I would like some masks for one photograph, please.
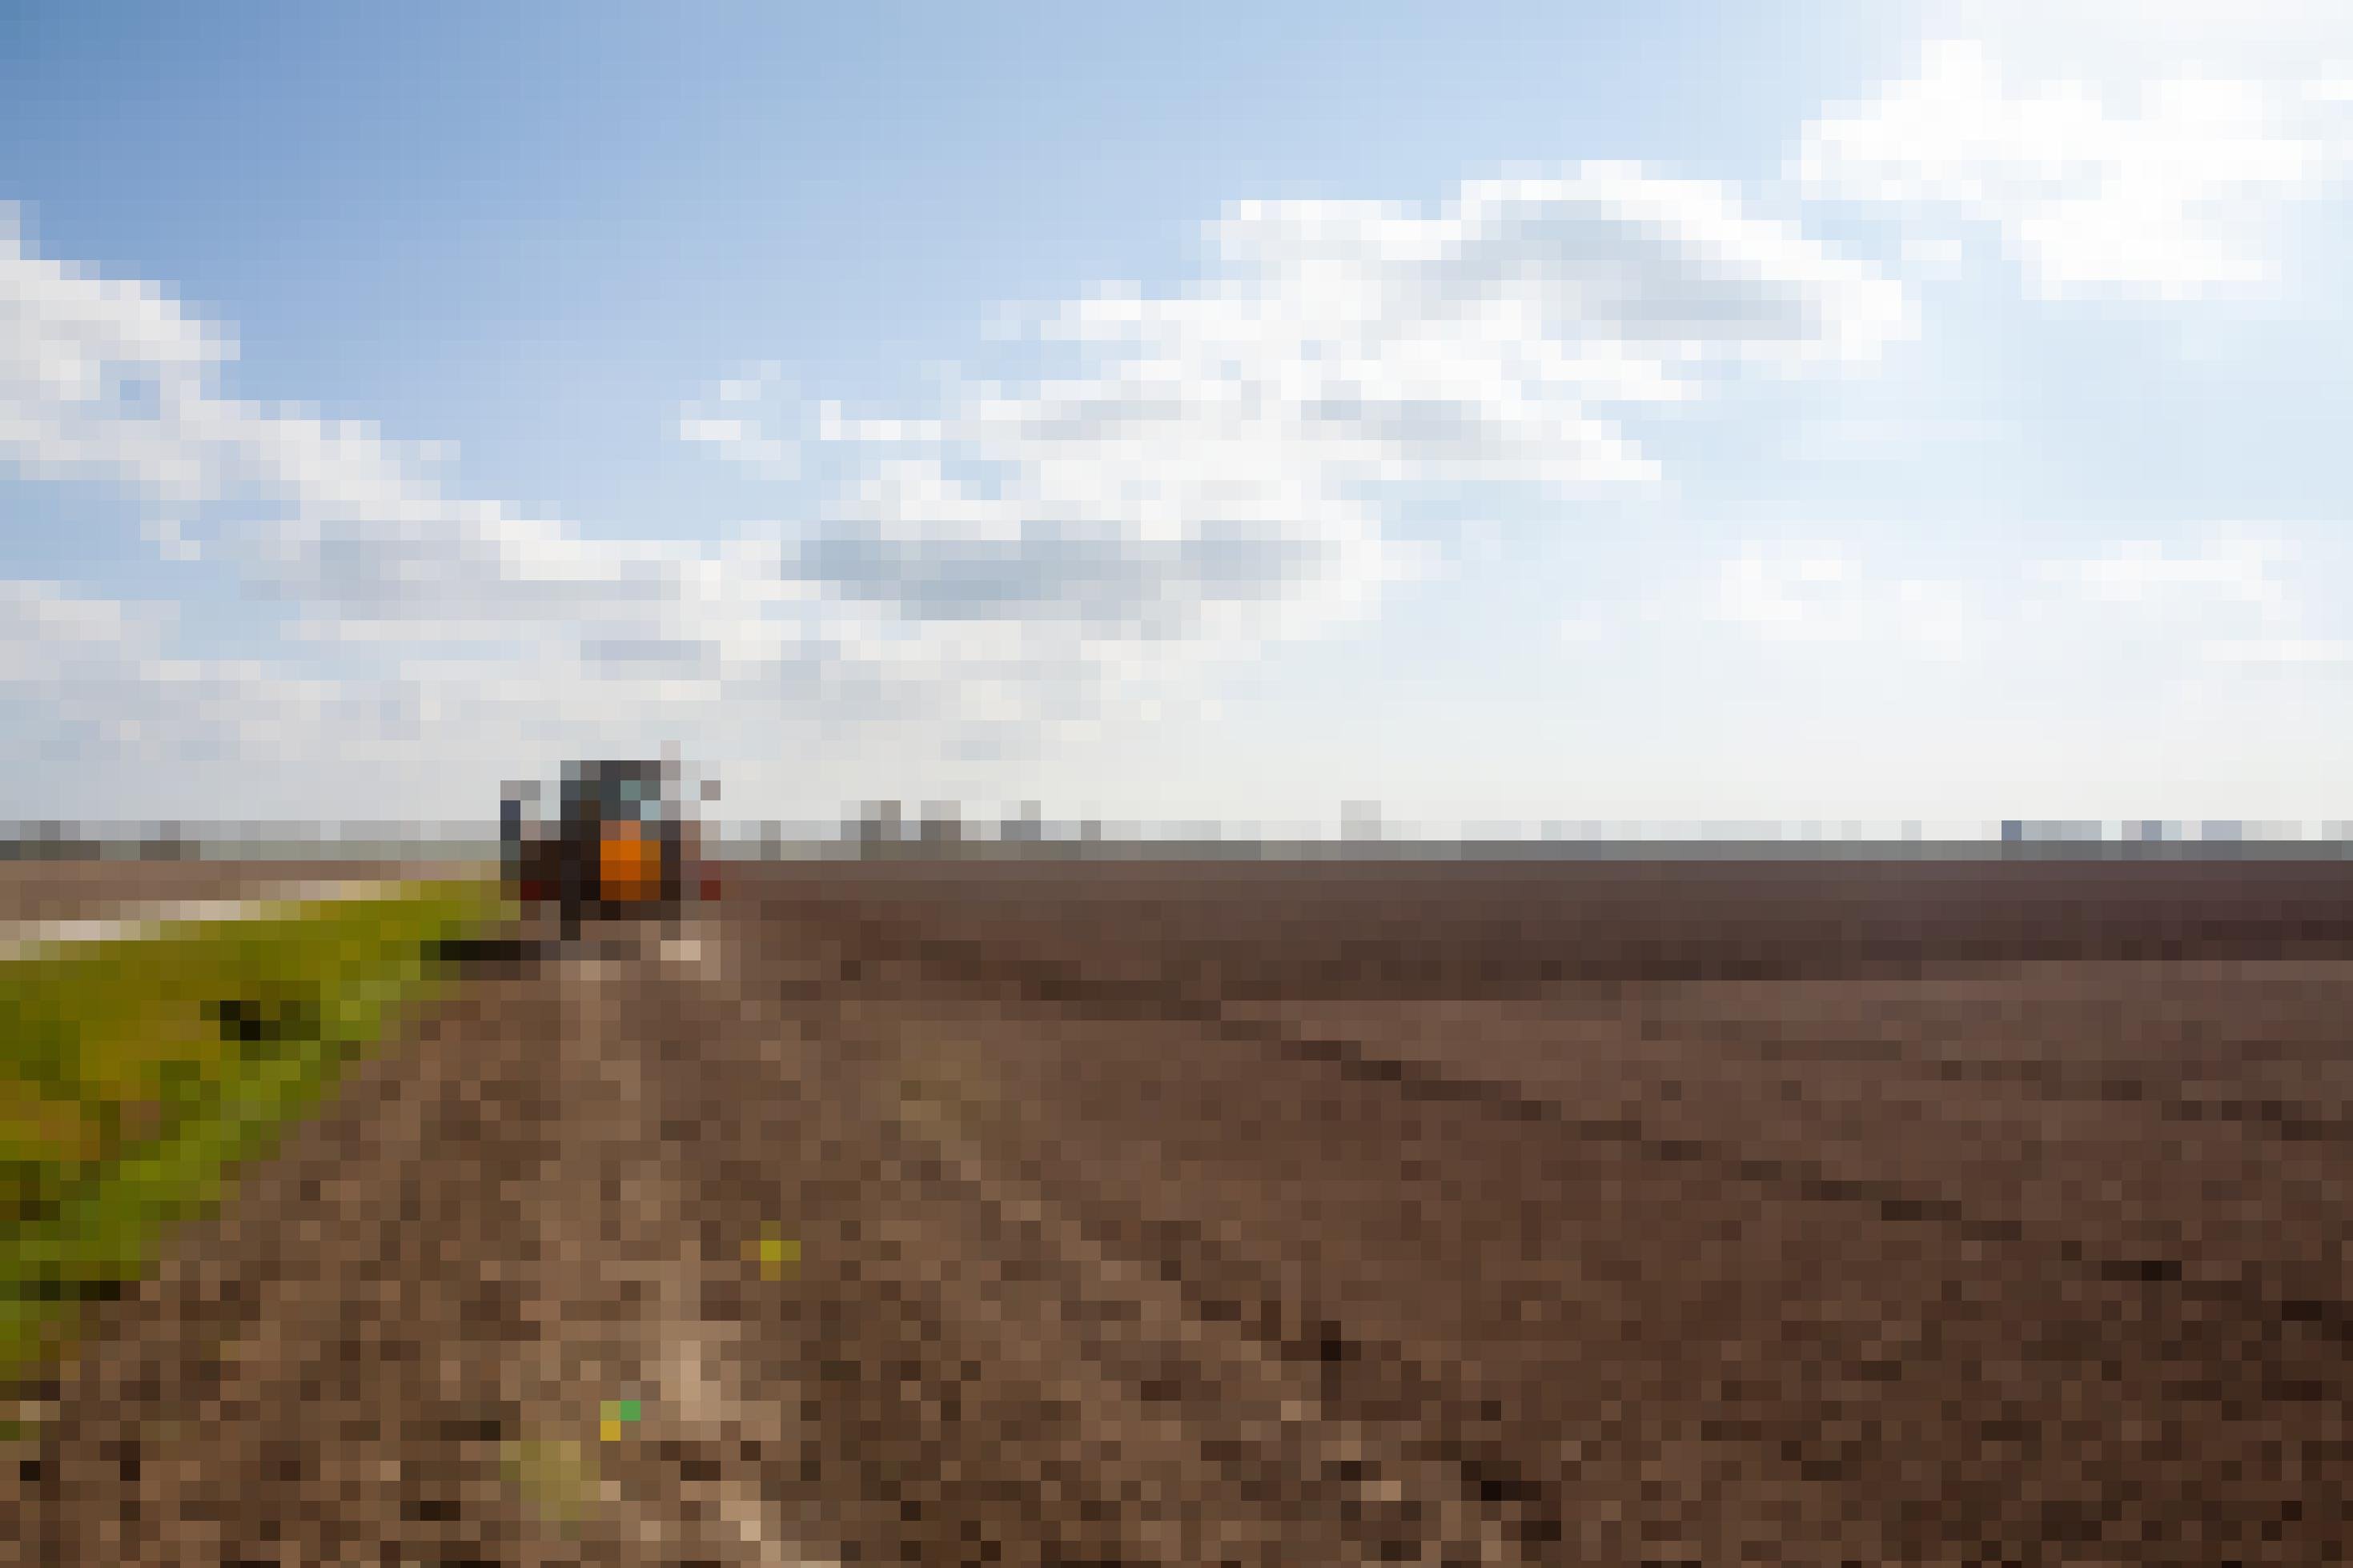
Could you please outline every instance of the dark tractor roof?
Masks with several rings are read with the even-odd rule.
[[[594,762],[567,765],[562,791],[563,809],[567,816],[585,809],[606,820],[635,818],[656,820],[670,815],[671,773],[660,762],[627,760]]]

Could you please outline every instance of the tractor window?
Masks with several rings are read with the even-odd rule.
[[[663,819],[663,805],[658,790],[644,779],[625,778],[612,781],[602,793],[602,816],[608,821],[654,823]]]

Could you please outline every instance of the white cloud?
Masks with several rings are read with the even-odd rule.
[[[36,477],[130,486],[164,555],[227,564],[288,620],[280,664],[174,661],[157,645],[70,692],[83,707],[139,710],[131,686],[169,692],[183,716],[250,707],[274,744],[294,745],[297,720],[345,751],[431,736],[459,752],[542,726],[773,734],[781,724],[902,717],[1006,731],[1182,696],[1204,670],[1373,610],[1388,585],[1426,568],[1470,489],[1651,482],[1659,471],[1620,425],[1626,409],[1689,401],[1733,376],[1865,363],[1910,321],[1902,289],[1778,222],[1750,216],[1725,187],[1595,164],[1562,175],[1472,183],[1430,210],[1374,202],[1241,203],[1212,226],[1206,276],[1166,296],[1112,286],[1028,316],[1006,376],[959,380],[924,417],[849,418],[836,405],[780,397],[773,366],[733,376],[681,414],[677,434],[784,479],[812,460],[809,509],[723,542],[589,539],[569,525],[444,490],[447,449],[227,395],[235,340],[153,285],[106,279],[31,253],[13,228],[0,231],[0,463]],[[22,615],[103,616],[98,603],[26,594]]]
[[[120,603],[77,595],[61,584],[50,582],[0,580],[0,683],[14,687],[98,668],[111,668],[137,649],[155,645],[165,617],[153,611],[143,614]]]
[[[2185,540],[2119,539],[2089,554],[2029,560],[2010,570],[1950,580],[1884,575],[1841,544],[1791,540],[1747,542],[1721,562],[1708,584],[1704,616],[1772,643],[1836,649],[1847,657],[1998,655],[2023,661],[2046,679],[2129,661],[2173,691],[2200,675],[2269,667],[2329,667],[2353,662],[2353,639],[2317,627],[2297,584],[2300,552],[2278,533],[2217,525]]]
[[[2299,552],[2282,537],[2248,528],[2217,526],[2188,540],[2122,539],[2086,555],[2032,559],[2006,573],[1945,580],[1882,574],[1841,544],[1793,540],[1747,542],[1722,561],[1709,584],[1703,616],[1771,643],[1837,650],[1843,658],[1990,654],[2022,660],[2047,679],[2131,660],[2151,679],[2178,693],[2203,675],[2236,681],[2235,671],[2353,664],[2353,639],[2316,628],[2296,584]]]
[[[1621,425],[1630,407],[1686,402],[1740,373],[1867,363],[1911,322],[1901,287],[1824,249],[1789,225],[1749,216],[1728,188],[1596,163],[1556,175],[1468,183],[1432,208],[1371,201],[1241,202],[1209,226],[1205,276],[1172,294],[1112,286],[1038,311],[1009,313],[997,334],[1013,371],[959,381],[925,417],[850,418],[835,404],[751,395],[761,376],[737,378],[684,413],[693,436],[764,465],[788,452],[829,486],[795,545],[795,569],[830,595],[987,666],[1049,657],[1114,663],[1140,646],[1217,657],[1359,614],[1429,557],[1410,546],[1417,507],[1458,517],[1474,491],[1651,483],[1661,473]],[[1450,545],[1451,521],[1418,543]]]
[[[2219,638],[2203,646],[2202,656],[2216,663],[2233,665],[2338,665],[2353,662],[2353,640],[2339,638],[2293,637]]]
[[[319,745],[399,744],[427,724],[458,754],[527,719],[585,728],[708,721],[724,694],[731,721],[759,719],[761,695],[788,682],[786,666],[830,657],[849,629],[830,626],[804,586],[777,577],[776,554],[752,543],[589,540],[569,526],[445,492],[434,469],[448,448],[387,442],[371,427],[231,399],[221,387],[235,342],[150,284],[107,279],[28,252],[13,225],[0,228],[0,464],[37,479],[117,483],[135,491],[167,559],[209,556],[236,569],[259,616],[274,602],[290,616],[288,663],[230,665],[160,658],[112,665],[100,682],[56,679],[59,705],[138,707],[131,690],[145,679],[189,714],[245,705],[264,721],[291,710],[343,713],[353,729]],[[16,589],[16,617],[104,615],[103,604]],[[326,645],[373,652],[363,671],[344,658],[325,674]],[[702,683],[681,689],[680,665]]]
[[[80,595],[63,584],[47,581],[0,580],[0,701],[33,720],[37,743],[22,729],[16,734],[20,756],[47,746],[85,746],[151,759],[260,752],[283,746],[308,727],[336,718],[351,700],[331,682],[301,678],[252,661],[172,658],[166,647],[175,611],[169,605],[130,604]]]
[[[681,412],[676,427],[677,437],[689,444],[707,446],[772,478],[788,479],[798,477],[794,444],[761,432],[751,405],[771,397],[778,383],[776,367],[763,365],[744,376],[722,381],[707,397],[690,404]]]
[[[2345,663],[2353,642],[2313,631],[2306,598],[2297,592],[2299,552],[2281,538],[2229,528],[2174,547],[2148,539],[2123,541],[2093,557],[2037,562],[2032,574],[2044,583],[2060,585],[2080,604],[2133,616],[2130,623],[2074,621],[2077,632],[2103,638],[2134,633],[2160,638],[2197,663],[2227,668],[2325,666]]]
[[[2036,574],[2106,603],[2133,605],[2165,611],[2207,613],[2218,608],[2251,611],[2266,621],[2277,622],[2292,613],[2288,590],[2277,574],[2289,558],[2285,545],[2275,540],[2226,533],[2186,548],[2170,549],[2156,539],[2124,540],[2094,556],[2048,560],[2035,564]]]
[[[2231,78],[2189,71],[2145,79],[2125,92],[2073,76],[2030,82],[2012,80],[1983,44],[1954,39],[1926,46],[1915,75],[1885,85],[1865,101],[1828,112],[1806,127],[1793,169],[1803,189],[1817,197],[1891,205],[1925,223],[1949,216],[1992,226],[2038,298],[2104,293],[2175,299],[2259,291],[2277,284],[2281,227],[2296,204],[2313,200],[2342,178],[2353,150],[2353,125],[2328,77]]]
[[[1971,650],[1979,637],[1978,617],[1955,584],[1917,578],[1877,578],[1860,558],[1839,545],[1817,542],[1787,541],[1746,543],[1719,565],[1707,611],[1710,617],[1777,642],[1866,647],[1875,652],[1905,651],[1951,658]]]
[[[1966,581],[1883,575],[1836,542],[1789,540],[1748,542],[1721,562],[1710,584],[1705,616],[1772,641],[1892,652],[2025,651],[2046,668],[2067,665],[2101,647],[2148,658],[2230,666],[2336,663],[2353,642],[2314,633],[2294,572],[2300,554],[2284,539],[2244,527],[2216,527],[2185,541],[2118,540],[2090,554],[2031,560],[2010,572]]]

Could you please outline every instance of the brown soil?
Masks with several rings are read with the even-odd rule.
[[[2353,1552],[2348,1117],[2353,1117],[2353,879],[2342,867],[1683,867],[738,868],[683,947],[629,931],[626,952],[481,981],[369,1066],[133,1299],[101,1309],[46,1432],[0,1480],[0,1562],[2316,1563]],[[640,1418],[600,1431],[602,1403],[633,1397]]]

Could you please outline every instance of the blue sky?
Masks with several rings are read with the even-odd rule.
[[[1132,819],[1335,825],[1349,800],[1408,824],[2150,817],[2335,821],[2348,746],[2335,734],[2352,654],[2340,443],[2353,27],[2317,5],[2004,5],[1198,6],[1154,19],[1116,7],[412,7],[375,16],[322,7],[26,6],[0,25],[0,729],[16,757],[0,817],[461,816],[566,755],[673,744],[726,779],[730,814],[823,819],[873,795]]]

